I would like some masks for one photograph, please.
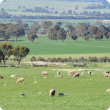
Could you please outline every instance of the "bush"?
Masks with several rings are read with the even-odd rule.
[[[33,61],[36,61],[36,59],[33,55],[32,58],[29,60]]]

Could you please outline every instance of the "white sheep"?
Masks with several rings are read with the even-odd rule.
[[[24,82],[24,78],[19,78],[16,82],[16,83],[21,82],[25,83]]]
[[[15,75],[11,75],[12,78],[14,78],[18,77],[17,74]]]
[[[62,78],[64,76],[56,75],[55,76],[55,77],[60,78]]]
[[[41,73],[43,74],[41,75],[47,75],[49,74],[45,71]]]

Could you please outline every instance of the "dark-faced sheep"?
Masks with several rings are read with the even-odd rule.
[[[42,72],[42,75],[47,75],[49,74],[45,71],[46,72]]]
[[[55,75],[55,77],[60,78],[64,77],[60,75]]]
[[[3,78],[3,76],[0,76],[0,78]]]
[[[21,82],[25,83],[24,82],[24,78],[19,78],[16,82],[16,83]]]
[[[55,89],[51,89],[49,93],[50,98],[51,97],[55,95]]]
[[[90,72],[89,70],[88,75],[91,75],[91,71]]]
[[[60,71],[59,72],[58,70],[57,75],[60,75]]]
[[[80,74],[79,73],[75,73],[73,77],[76,78],[74,77],[79,77]]]

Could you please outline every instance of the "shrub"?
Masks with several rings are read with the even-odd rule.
[[[33,61],[36,61],[36,59],[33,55],[32,58],[29,60]]]

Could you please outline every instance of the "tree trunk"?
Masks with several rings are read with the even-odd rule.
[[[6,60],[2,60],[4,61],[4,66],[6,61]]]
[[[14,41],[16,42],[17,41],[17,37],[15,35],[14,37]]]
[[[20,61],[17,62],[17,68],[20,63]]]

